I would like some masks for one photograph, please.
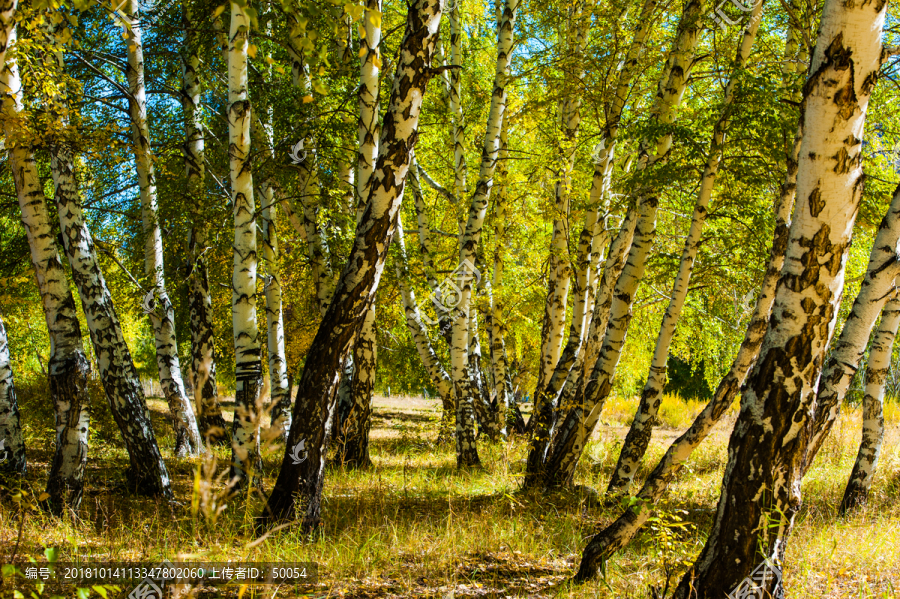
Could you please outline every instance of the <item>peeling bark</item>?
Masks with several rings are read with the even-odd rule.
[[[804,464],[804,472],[810,467],[839,414],[841,404],[861,361],[874,324],[894,288],[894,280],[900,264],[900,252],[897,247],[900,242],[900,185],[895,190],[888,212],[881,222],[872,247],[865,277],[838,339],[832,347],[818,383],[814,417],[810,424],[810,436]]]

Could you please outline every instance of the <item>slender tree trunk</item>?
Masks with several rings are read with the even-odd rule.
[[[838,339],[832,346],[818,383],[814,417],[810,425],[810,436],[803,467],[804,473],[808,470],[839,414],[841,404],[863,357],[873,327],[893,289],[898,259],[897,245],[900,240],[900,185],[895,189],[889,209],[881,223],[872,247],[865,277]]]
[[[263,207],[261,212],[262,226],[263,255],[267,274],[264,285],[266,305],[268,366],[270,379],[271,415],[272,426],[283,430],[282,438],[287,439],[291,421],[291,409],[290,390],[288,386],[282,302],[282,288],[279,261],[279,249],[275,219],[276,215],[275,207],[276,196],[274,187],[267,181],[263,187],[261,201]]]
[[[647,378],[635,416],[621,448],[619,458],[609,483],[607,493],[611,495],[627,493],[649,444],[654,424],[657,417],[666,380],[669,350],[687,295],[694,264],[700,247],[703,228],[722,156],[726,130],[733,110],[736,84],[754,44],[764,1],[758,0],[748,16],[748,24],[744,30],[742,41],[732,65],[732,71],[725,91],[722,111],[713,131],[709,146],[707,161],[703,172],[691,222],[680,263],[670,294],[670,300],[661,324]]]
[[[358,226],[354,243],[330,304],[310,348],[298,386],[292,428],[279,475],[260,524],[292,517],[298,497],[304,514],[304,530],[313,530],[321,519],[321,495],[324,478],[325,439],[331,404],[340,377],[340,365],[347,356],[365,314],[373,301],[393,233],[416,136],[423,95],[428,78],[440,21],[441,2],[432,0],[417,0],[410,5],[407,17],[406,33],[401,46],[388,109],[384,118],[375,170],[372,176],[369,197]],[[300,464],[291,455],[300,450],[306,451]]]
[[[506,0],[498,26],[497,56],[491,105],[485,131],[479,177],[471,202],[466,226],[460,244],[460,258],[457,273],[461,275],[459,284],[460,298],[453,317],[451,356],[452,368],[451,372],[457,404],[456,442],[458,467],[472,467],[480,464],[474,437],[474,392],[468,372],[469,315],[473,273],[478,246],[493,182],[493,178],[499,152],[502,123],[506,107],[507,82],[512,49],[516,14],[519,6],[519,0]]]
[[[764,558],[781,565],[794,518],[801,505],[801,480],[815,398],[814,387],[822,371],[823,360],[838,314],[851,235],[862,192],[861,146],[867,105],[881,65],[881,33],[887,3],[858,5],[826,0],[810,77],[805,86],[800,118],[804,124],[796,196],[800,198],[791,227],[784,267],[777,287],[770,324],[757,361],[744,386],[741,409],[729,445],[729,455],[715,519],[703,551],[677,587],[674,597],[703,599],[728,595]],[[761,584],[763,593],[781,592],[780,581],[771,576]]]
[[[452,135],[454,154],[454,177],[453,194],[457,200],[465,198],[468,194],[466,178],[467,174],[467,167],[465,153],[465,126],[461,100],[461,68],[450,69],[448,102],[452,121]],[[460,2],[454,1],[447,7],[449,11],[450,37],[450,57],[451,65],[463,65],[463,60],[461,43],[462,29],[460,22]]]
[[[192,405],[187,396],[182,377],[174,325],[174,310],[165,287],[162,238],[158,214],[157,193],[147,117],[141,26],[137,20],[138,0],[128,0],[123,6],[128,22],[124,23],[127,46],[127,77],[131,96],[129,100],[133,149],[140,192],[145,251],[144,266],[151,287],[152,301],[147,302],[156,345],[156,359],[162,391],[168,403],[176,436],[175,453],[180,456],[199,454],[203,449]]]
[[[655,237],[655,226],[658,201],[655,188],[638,189],[638,217],[633,240],[625,266],[617,279],[604,339],[597,361],[585,386],[582,398],[576,394],[574,407],[567,413],[554,438],[543,470],[537,458],[530,460],[534,466],[526,473],[526,482],[540,479],[542,470],[544,482],[551,485],[562,484],[571,480],[586,441],[592,433],[612,386],[612,381],[632,316],[631,308],[637,288],[643,276],[646,260]],[[694,61],[694,55],[700,27],[699,20],[703,10],[703,0],[692,0],[684,8],[675,38],[658,84],[657,97],[651,113],[652,120],[664,125],[674,122]],[[666,160],[672,143],[672,134],[665,134],[655,139],[646,139],[641,144],[638,171],[642,171]]]
[[[449,375],[442,366],[433,348],[419,310],[414,293],[409,284],[410,276],[402,222],[398,214],[397,228],[394,239],[397,249],[396,272],[408,330],[423,363],[434,386],[438,391],[444,404],[444,414],[453,409],[452,392],[452,382]],[[415,187],[413,166],[408,175],[411,186]],[[442,419],[442,426],[446,425]]]
[[[357,95],[358,99],[359,117],[357,131],[357,172],[355,192],[357,209],[357,223],[361,219],[370,190],[371,180],[378,154],[379,118],[379,76],[381,60],[379,47],[381,38],[381,0],[367,0],[363,18],[364,35],[361,39],[360,83]],[[371,423],[371,406],[374,387],[376,362],[375,308],[374,301],[365,316],[354,346],[347,398],[339,397],[339,406],[343,399],[347,405],[340,411],[339,430],[341,442],[339,446],[339,461],[351,467],[368,467],[371,463],[368,452],[368,436]]]
[[[517,429],[515,403],[505,344],[505,336],[506,328],[502,295],[505,247],[508,235],[507,209],[508,199],[508,119],[504,119],[501,129],[501,144],[498,162],[498,188],[495,198],[495,237],[496,241],[491,288],[490,320],[487,327],[490,340],[490,354],[498,417],[501,427],[500,433],[505,439],[513,432],[524,432]]]
[[[218,399],[212,316],[212,302],[209,288],[206,253],[209,226],[205,222],[201,207],[207,206],[205,191],[205,142],[200,108],[201,86],[198,71],[200,64],[198,42],[194,29],[196,25],[189,1],[183,2],[184,50],[182,61],[182,78],[181,101],[185,123],[185,140],[183,151],[186,178],[185,203],[191,212],[191,225],[188,235],[188,259],[190,271],[188,297],[191,328],[191,360],[194,397],[199,431],[203,437],[216,444],[229,442],[227,428]]]
[[[429,342],[427,351],[419,340],[420,334],[416,333],[414,337],[420,355],[442,400],[442,414],[437,441],[438,445],[450,442],[452,434],[455,415],[455,397],[452,381],[442,367],[439,372],[431,365],[432,361],[440,366]],[[410,185],[413,195],[417,221],[418,243],[426,279],[433,295],[441,292],[436,276],[430,237],[429,221],[419,182],[419,166],[413,155],[409,179]],[[421,328],[422,340],[427,341],[428,337],[417,306],[414,312],[410,312],[411,308],[405,302],[404,306],[408,327]],[[408,274],[407,257],[405,246],[401,249],[401,264]],[[438,377],[447,376],[448,388],[438,383]],[[443,313],[439,311],[439,325],[443,327],[447,323],[441,322]],[[415,297],[409,289],[410,300],[415,305]],[[401,295],[406,298],[403,291],[403,283],[401,283]],[[415,321],[410,321],[410,316],[415,316]]]
[[[229,40],[228,80],[229,157],[234,219],[234,237],[232,295],[233,334],[235,347],[236,408],[232,431],[232,460],[231,477],[236,487],[242,487],[251,481],[255,487],[262,467],[259,451],[259,396],[261,381],[261,353],[256,310],[257,259],[256,214],[250,156],[251,105],[248,93],[248,46],[250,19],[242,6],[232,1]]]
[[[863,401],[863,416],[862,437],[857,457],[846,487],[840,507],[841,514],[846,514],[855,508],[865,504],[871,484],[874,478],[883,443],[885,431],[883,409],[886,379],[890,368],[892,350],[900,319],[900,301],[895,297],[885,307],[881,318],[881,322],[873,338],[867,366],[865,381],[866,385]]]
[[[13,473],[22,475],[26,473],[26,463],[25,444],[23,436],[10,359],[10,354],[7,335],[2,318],[0,318],[0,442],[0,475]]]

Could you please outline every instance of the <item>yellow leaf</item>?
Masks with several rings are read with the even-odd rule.
[[[224,11],[226,7],[225,5],[221,5],[215,9],[212,16],[215,18],[222,14]]]
[[[360,58],[364,57],[367,52],[367,48],[363,46],[361,46],[358,54]]]
[[[256,46],[251,44],[250,46],[249,44],[247,51],[248,55],[252,58],[255,58],[257,53],[257,48]]]
[[[310,94],[303,97],[302,100],[303,103],[309,103],[313,101],[313,96]]]
[[[369,16],[370,21],[374,27],[379,28],[381,27],[382,18],[382,14],[376,11],[372,11]]]
[[[267,64],[272,64],[275,62],[273,58],[270,56],[266,56],[265,60]]]
[[[38,498],[38,501],[42,502],[46,500],[50,497],[50,494],[45,492],[43,493],[41,493]]]
[[[382,62],[380,55],[376,54],[376,55],[373,60],[373,63],[375,67],[380,69],[381,68],[383,63]]]
[[[366,35],[366,31],[362,24],[361,23],[358,27],[358,32],[360,40],[361,39],[365,39]]]

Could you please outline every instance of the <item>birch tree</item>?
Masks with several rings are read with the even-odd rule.
[[[442,4],[439,0],[417,0],[409,5],[404,36],[400,49],[388,109],[383,121],[378,154],[371,180],[369,197],[357,228],[354,243],[338,282],[332,299],[311,346],[299,382],[290,434],[279,474],[260,524],[292,517],[297,498],[303,513],[303,528],[308,531],[318,526],[321,516],[321,495],[323,486],[326,433],[331,416],[330,407],[340,378],[340,366],[346,358],[366,312],[374,299],[392,237],[415,142],[424,89],[431,74],[430,67],[438,34]],[[305,458],[299,465],[291,456],[295,449],[305,451]]]
[[[195,18],[189,1],[185,1],[182,6],[184,37],[184,48],[182,52],[182,74],[181,101],[185,126],[185,141],[182,149],[186,175],[185,202],[191,212],[191,225],[188,233],[187,256],[190,270],[188,296],[191,328],[191,369],[198,428],[203,437],[214,443],[228,442],[228,432],[218,399],[211,298],[206,256],[209,230],[207,219],[201,208],[209,206],[205,199],[205,142],[200,104],[202,90],[199,76],[200,60]]]
[[[541,466],[540,456],[530,456],[526,484],[543,476],[545,484],[560,484],[570,480],[584,447],[598,420],[604,403],[612,388],[612,382],[631,319],[633,297],[643,276],[647,258],[656,234],[656,216],[659,202],[657,190],[649,185],[635,190],[638,214],[633,239],[624,268],[616,281],[603,342],[597,361],[585,386],[582,399],[576,398],[576,404],[569,408],[553,439],[546,462]],[[656,98],[650,117],[659,124],[671,124],[674,120],[690,75],[699,33],[699,21],[704,5],[701,0],[693,0],[684,7],[674,40],[658,83]],[[671,148],[673,136],[669,133],[641,141],[637,171],[641,172],[665,161]],[[532,447],[532,454],[540,448]]]
[[[157,192],[147,113],[141,22],[138,16],[138,0],[126,0],[122,7],[122,24],[126,40],[128,95],[133,149],[140,193],[141,209],[144,240],[144,266],[150,289],[145,302],[154,333],[157,367],[159,371],[160,384],[172,415],[176,434],[176,455],[197,455],[203,450],[193,408],[186,394],[178,354],[174,322],[174,310],[165,286],[162,236],[159,222]]]
[[[881,31],[887,4],[853,5],[827,0],[824,6],[816,46],[801,108],[803,127],[796,195],[800,199],[790,229],[785,262],[775,294],[771,323],[765,335],[759,357],[744,386],[741,409],[729,445],[729,454],[714,522],[703,550],[676,590],[675,597],[720,597],[729,592],[765,558],[781,564],[785,558],[786,540],[802,501],[801,484],[810,415],[815,403],[814,385],[821,372],[824,354],[833,330],[842,289],[849,243],[862,192],[861,146],[868,102],[881,62]],[[763,592],[775,593],[778,582],[771,576],[763,585]]]
[[[804,472],[810,467],[839,413],[840,406],[863,357],[873,327],[893,289],[900,249],[900,187],[894,192],[888,212],[881,222],[870,255],[865,276],[840,335],[834,344],[826,361],[817,388],[814,418],[810,424],[811,430],[804,462]]]
[[[24,439],[22,431],[18,405],[10,360],[10,353],[6,331],[2,318],[0,318],[0,439],[2,443],[0,450],[0,473],[6,473],[26,474],[26,460]]]
[[[250,157],[251,105],[248,92],[248,53],[250,22],[245,5],[232,0],[228,60],[228,96],[229,158],[234,224],[232,295],[233,338],[235,347],[236,409],[232,430],[232,464],[230,476],[236,487],[246,486],[252,479],[254,485],[262,469],[259,447],[259,422],[258,403],[262,373],[260,344],[256,310],[257,260],[256,213]]]

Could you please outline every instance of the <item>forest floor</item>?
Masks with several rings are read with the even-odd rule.
[[[670,490],[660,513],[629,547],[609,562],[605,580],[575,587],[570,582],[587,538],[618,515],[618,508],[597,506],[588,492],[524,493],[519,489],[526,449],[522,438],[508,443],[478,443],[484,469],[458,473],[453,448],[435,446],[440,402],[408,397],[375,398],[371,444],[372,470],[354,471],[331,465],[326,472],[323,526],[312,540],[287,527],[259,540],[253,533],[252,518],[261,509],[262,496],[226,502],[215,477],[199,475],[202,459],[176,459],[171,452],[173,439],[162,399],[149,402],[180,506],[123,493],[127,457],[104,403],[97,397],[83,505],[78,520],[51,518],[34,508],[34,498],[43,491],[52,450],[52,417],[39,393],[21,393],[28,446],[29,473],[24,480],[24,494],[0,500],[0,561],[45,560],[45,550],[58,550],[60,561],[189,561],[318,562],[318,583],[304,587],[195,588],[182,596],[266,598],[311,597],[605,597],[621,599],[654,597],[651,587],[663,588],[668,572],[672,586],[700,549],[714,513],[734,412],[697,451]],[[861,416],[859,409],[846,408],[816,463],[804,481],[804,502],[789,544],[784,580],[789,598],[900,597],[900,404],[887,404],[888,435],[869,505],[848,518],[838,517],[837,508],[856,453]],[[612,397],[577,472],[577,483],[603,492],[637,400]],[[645,464],[652,466],[703,405],[668,396]],[[129,590],[65,588],[64,592],[42,589],[8,573],[0,588],[1,597],[66,597],[125,596]],[[264,455],[264,489],[271,489],[282,455],[276,445]],[[218,471],[225,471],[230,452],[217,448]]]

